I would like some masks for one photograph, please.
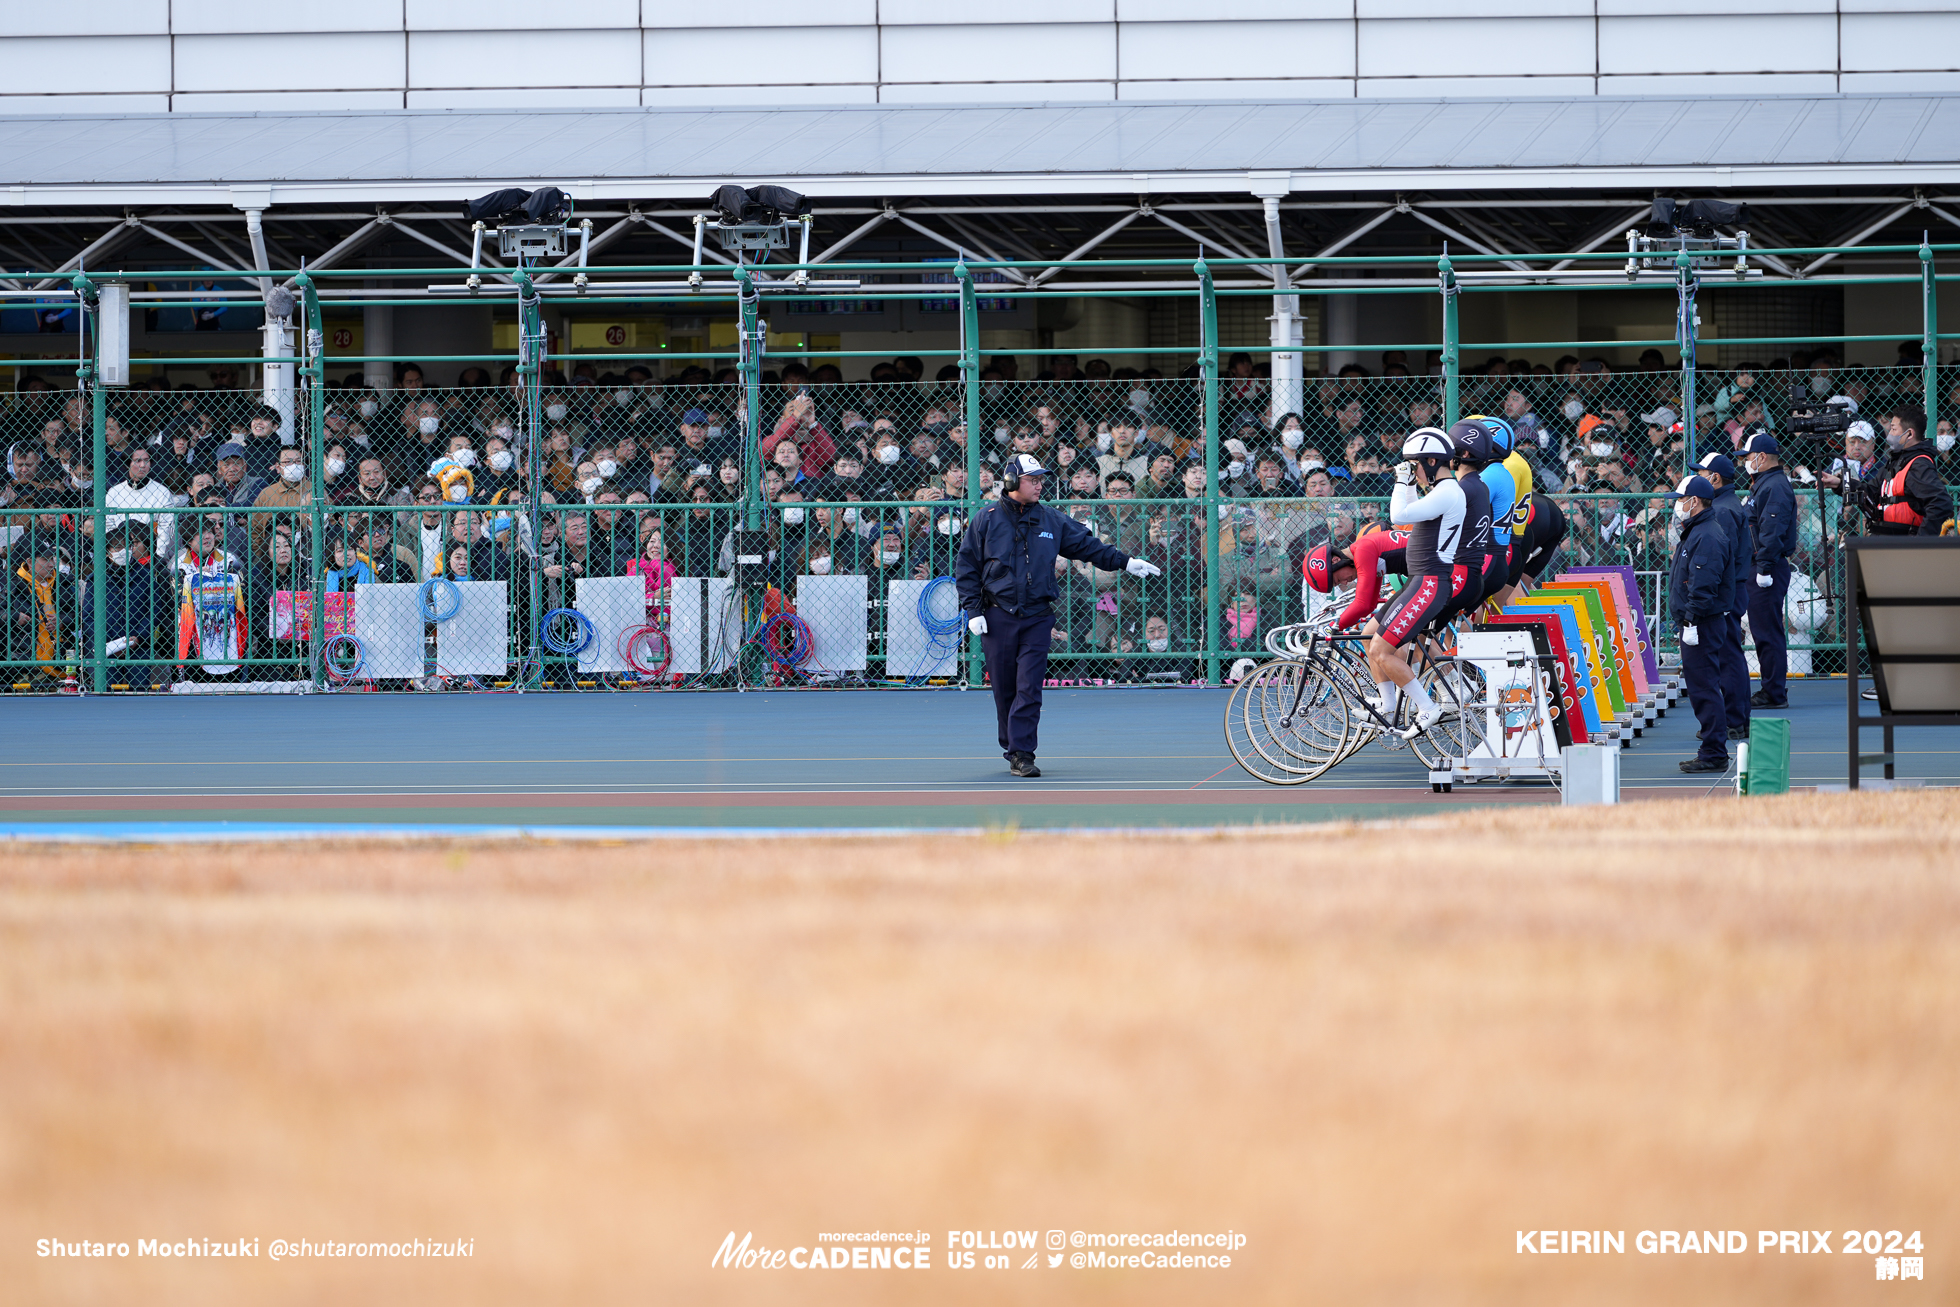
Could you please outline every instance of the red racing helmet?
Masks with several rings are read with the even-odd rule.
[[[1328,543],[1324,543],[1309,550],[1303,559],[1302,570],[1306,583],[1317,592],[1328,593],[1332,590],[1332,576],[1339,568],[1353,566],[1351,557]]]

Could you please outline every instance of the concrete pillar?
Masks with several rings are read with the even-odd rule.
[[[1359,306],[1361,297],[1354,294],[1330,294],[1322,297],[1323,311],[1323,343],[1330,346],[1352,347],[1359,343]],[[1359,361],[1359,353],[1353,349],[1347,348],[1323,354],[1323,372],[1329,375],[1336,373],[1340,367]]]
[[[376,356],[391,355],[394,351],[394,307],[369,305],[363,308],[363,354],[371,359],[363,365],[363,382],[366,387],[377,390],[387,390],[393,387],[392,363],[371,361]],[[370,290],[382,290],[384,284],[370,280],[365,287]]]

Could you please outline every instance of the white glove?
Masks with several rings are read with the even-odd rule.
[[[984,636],[988,631],[988,624],[985,615],[972,617],[968,622],[967,626],[970,632],[977,636]]]
[[[1690,624],[1681,629],[1681,643],[1690,646],[1697,646],[1699,642],[1697,628]]]
[[[1126,566],[1126,570],[1130,575],[1141,578],[1163,575],[1161,568],[1141,558],[1131,558]]]
[[[1768,574],[1757,573],[1755,577],[1755,582],[1758,587],[1767,589],[1772,587],[1774,583],[1774,577]]]
[[[1229,463],[1227,469],[1227,475],[1229,479],[1241,479],[1244,475],[1246,466],[1244,462],[1235,460]]]
[[[1405,460],[1397,463],[1395,469],[1395,476],[1398,484],[1407,485],[1413,485],[1415,471],[1413,463]]]
[[[1223,448],[1237,460],[1244,461],[1250,457],[1247,445],[1241,440],[1234,438],[1230,438],[1222,442]]]

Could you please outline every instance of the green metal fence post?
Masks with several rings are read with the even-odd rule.
[[[108,685],[106,645],[107,595],[106,491],[107,487],[106,406],[88,336],[88,324],[98,297],[93,280],[81,274],[71,280],[78,299],[80,346],[78,353],[77,388],[89,394],[92,432],[92,514],[91,535],[93,556],[90,577],[91,607],[88,657],[91,689],[96,693],[107,693]],[[56,658],[64,655],[57,633]]]
[[[1697,443],[1695,423],[1696,397],[1696,344],[1698,336],[1698,316],[1696,298],[1698,283],[1691,260],[1684,247],[1677,259],[1677,339],[1680,349],[1682,421],[1684,448],[1683,476],[1695,464]]]
[[[532,538],[531,579],[528,600],[530,626],[529,659],[541,686],[544,678],[542,634],[544,571],[542,531],[542,379],[548,339],[542,319],[540,297],[528,269],[520,268],[515,274],[520,312],[518,373],[523,382],[528,465],[530,469],[527,510]],[[514,685],[521,692],[525,687],[528,675],[521,668]]]
[[[978,309],[973,278],[962,256],[954,269],[960,292],[960,359],[963,405],[963,421],[966,434],[964,449],[967,480],[967,520],[970,525],[981,510],[978,478],[981,426]],[[968,634],[967,679],[969,685],[976,688],[982,684],[983,658],[979,637]]]
[[[1218,326],[1216,294],[1208,265],[1201,259],[1193,266],[1199,280],[1201,343],[1200,355],[1205,453],[1205,527],[1206,613],[1205,620],[1206,684],[1216,686],[1220,683],[1220,632],[1223,595],[1220,556],[1218,461],[1220,434],[1219,409]]]
[[[1439,260],[1439,287],[1442,297],[1442,369],[1444,412],[1444,427],[1451,426],[1459,417],[1460,339],[1458,320],[1458,299],[1460,292],[1449,257],[1445,253]]]
[[[309,669],[316,689],[324,689],[325,560],[326,498],[325,477],[323,325],[317,289],[309,275],[302,270],[294,280],[303,304],[305,328],[303,335],[304,362],[296,369],[307,394],[307,457],[311,466],[311,544],[312,610],[309,647]],[[394,522],[389,524],[392,541]]]
[[[738,284],[740,346],[738,366],[742,381],[745,413],[742,428],[744,478],[744,526],[749,533],[763,531],[763,504],[761,482],[761,378],[767,333],[759,314],[759,292],[749,269],[739,266],[733,271]],[[747,574],[758,579],[743,585],[742,617],[745,637],[736,670],[738,686],[749,683],[751,671],[756,686],[766,683],[766,651],[747,642],[746,633],[761,624],[766,602],[767,581],[761,580],[761,568],[743,568],[738,560],[744,550],[737,548],[736,576]]]
[[[1938,402],[1938,342],[1936,286],[1933,252],[1923,232],[1919,256],[1921,267],[1922,299],[1922,372],[1923,406],[1929,431],[1921,433],[1923,438],[1930,440],[1937,424]]]

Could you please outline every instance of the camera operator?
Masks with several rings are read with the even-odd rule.
[[[1891,455],[1882,473],[1860,474],[1853,489],[1846,489],[1847,498],[1857,504],[1866,517],[1870,535],[1937,535],[1954,514],[1953,501],[1935,467],[1933,446],[1924,440],[1925,415],[1917,409],[1905,405],[1888,416],[1886,442]],[[1819,479],[1826,488],[1837,489],[1846,486],[1846,478],[1833,472]],[[1852,456],[1852,431],[1847,431],[1847,454]]]

